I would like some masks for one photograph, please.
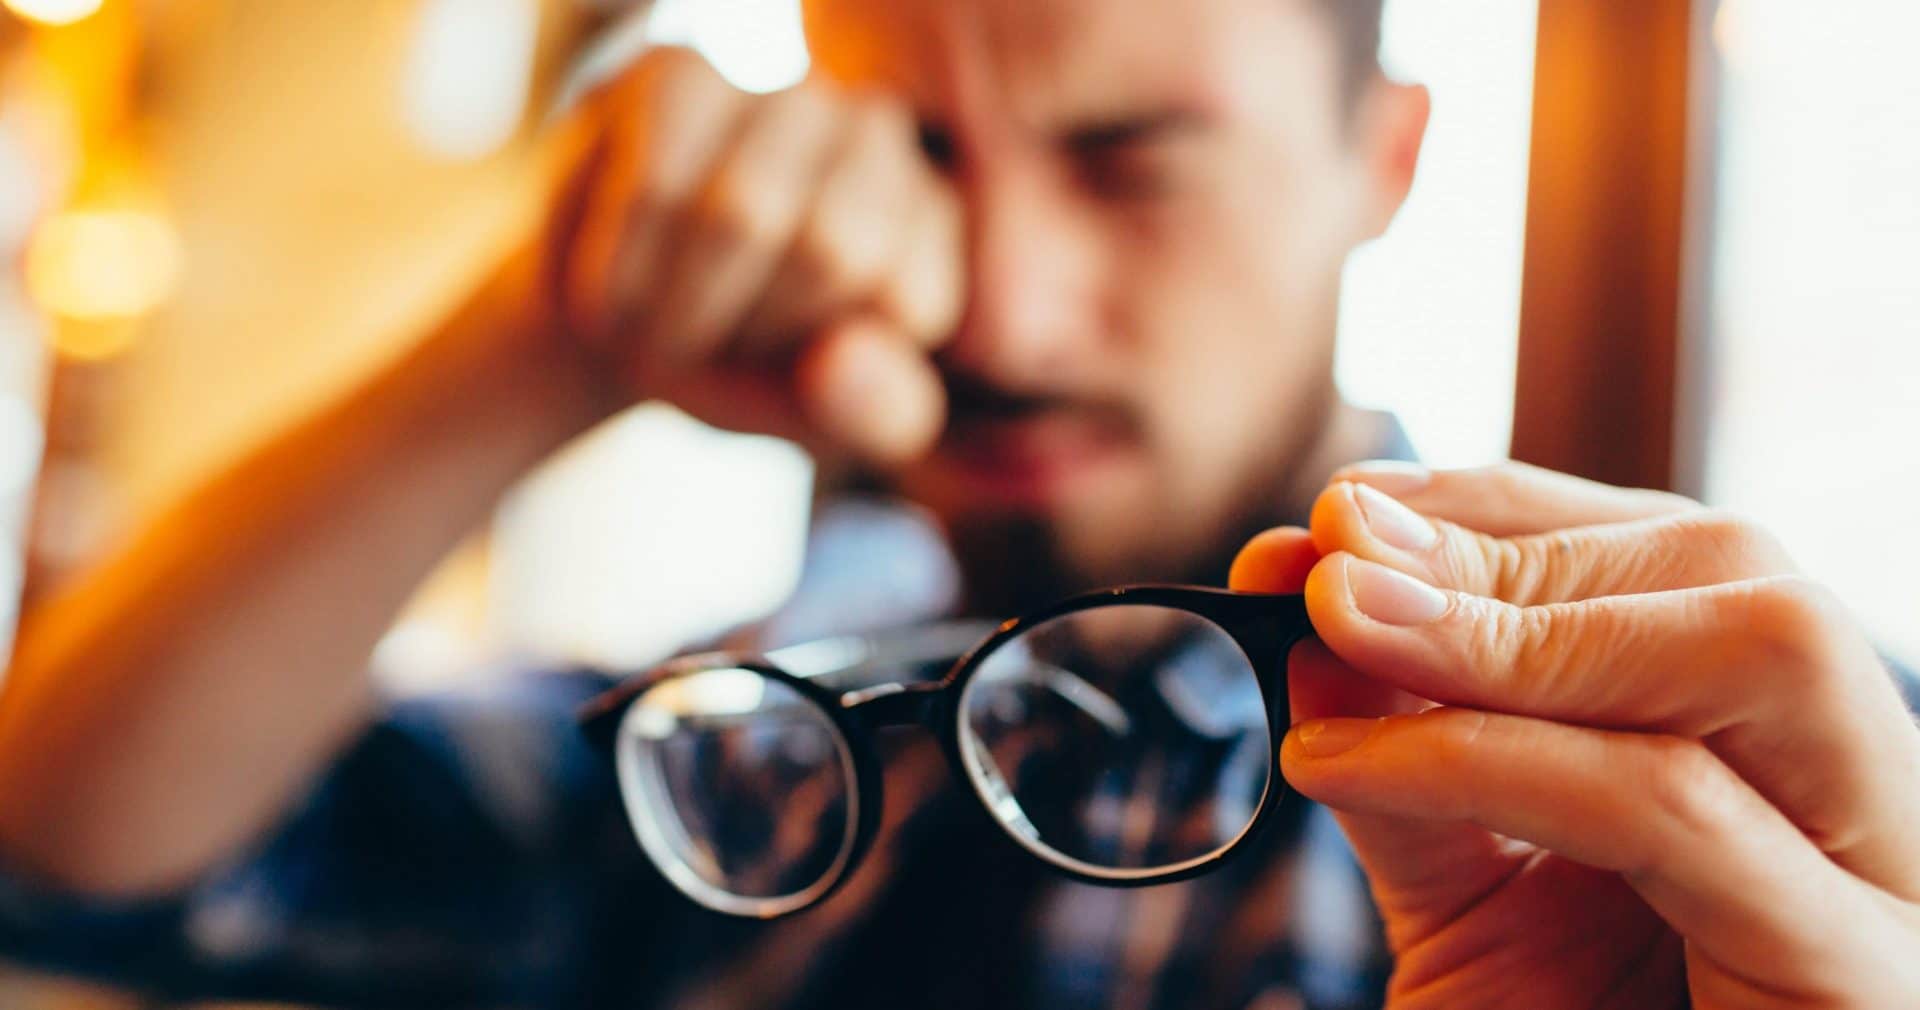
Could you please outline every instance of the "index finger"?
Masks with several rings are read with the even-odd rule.
[[[1892,768],[1920,767],[1920,740],[1897,688],[1869,644],[1826,594],[1799,578],[1784,577],[1528,608],[1433,588],[1395,570],[1338,553],[1323,561],[1309,578],[1306,601],[1316,632],[1329,648],[1360,672],[1440,703],[1610,730],[1662,732],[1704,741],[1848,869],[1909,895],[1920,895],[1920,874],[1901,842],[1920,821],[1920,798]]]
[[[1634,521],[1700,509],[1700,505],[1685,497],[1661,491],[1620,488],[1517,462],[1506,462],[1482,468],[1435,471],[1400,461],[1370,461],[1336,471],[1329,484],[1345,481],[1370,486],[1424,514],[1494,536],[1536,534],[1574,527]]]
[[[1794,566],[1777,541],[1756,525],[1737,516],[1698,508],[1636,521],[1575,527],[1543,533],[1496,537],[1456,523],[1430,518],[1366,484],[1335,482],[1314,504],[1311,520],[1313,541],[1323,555],[1342,551],[1398,569],[1431,584],[1526,606],[1623,594],[1686,588],[1794,572]]]
[[[874,309],[897,324],[901,332],[923,349],[932,350],[947,342],[957,327],[964,301],[964,221],[957,197],[945,186],[937,183],[926,188],[913,210],[914,220],[896,266],[886,274],[874,298]]]

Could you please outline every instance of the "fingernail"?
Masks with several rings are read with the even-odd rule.
[[[1448,596],[1433,587],[1385,566],[1355,558],[1348,561],[1347,576],[1354,604],[1361,613],[1376,621],[1393,626],[1415,626],[1430,623],[1444,614],[1451,604]]]
[[[1334,480],[1343,480],[1372,486],[1389,495],[1408,495],[1423,489],[1431,482],[1433,472],[1420,464],[1402,461],[1382,460],[1364,462],[1345,467],[1334,475]]]
[[[1317,720],[1304,723],[1295,730],[1300,749],[1310,758],[1319,759],[1332,758],[1353,750],[1371,736],[1376,724],[1373,720],[1340,719],[1336,720]]]
[[[1438,542],[1438,533],[1430,522],[1398,501],[1366,484],[1356,484],[1355,496],[1366,524],[1375,537],[1390,546],[1409,551],[1425,551]]]

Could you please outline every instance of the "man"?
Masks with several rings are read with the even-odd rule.
[[[367,1003],[505,1005],[1687,1006],[1909,1006],[1916,993],[1920,741],[1878,659],[1758,533],[1661,495],[1611,490],[1522,469],[1442,475],[1351,460],[1406,454],[1392,423],[1338,403],[1329,367],[1340,269],[1349,251],[1385,228],[1412,183],[1427,97],[1378,73],[1378,4],[1317,0],[816,0],[807,10],[819,81],[773,97],[739,95],[687,53],[656,51],[596,97],[551,225],[406,359],[210,485],[89,583],[29,621],[0,713],[0,842],[15,877],[2,904],[13,950],[166,991]],[[950,535],[971,613],[1000,616],[1067,591],[1118,581],[1217,581],[1252,532],[1311,512],[1311,526],[1260,534],[1232,565],[1237,588],[1307,593],[1319,638],[1291,656],[1296,729],[1281,756],[1291,782],[1340,810],[1384,919],[1392,976],[1338,833],[1300,803],[1252,856],[1211,877],[1136,894],[1051,880],[998,839],[967,833],[911,744],[889,761],[891,820],[864,875],[815,911],[767,926],[696,913],[645,868],[623,828],[608,769],[573,734],[572,708],[605,684],[593,675],[550,675],[492,695],[377,708],[361,672],[372,644],[414,583],[526,468],[606,413],[641,396],[660,396],[723,426],[789,435],[813,447],[839,485],[889,489],[929,508]]]

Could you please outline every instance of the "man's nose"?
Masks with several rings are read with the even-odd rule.
[[[1092,244],[1077,228],[1066,208],[1040,194],[976,183],[967,188],[969,284],[965,309],[958,334],[943,351],[942,362],[954,370],[1008,390],[1046,389],[1057,385],[1087,351],[1095,333]]]

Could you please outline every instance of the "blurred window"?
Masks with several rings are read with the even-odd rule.
[[[1343,296],[1338,375],[1345,394],[1357,401],[1397,412],[1426,461],[1442,467],[1479,464],[1506,458],[1511,434],[1529,158],[1537,5],[1533,0],[1395,0],[1387,5],[1383,57],[1389,74],[1431,88],[1434,110],[1418,178],[1408,203],[1385,238],[1359,251],[1350,264]]]
[[[1723,0],[1713,27],[1722,62],[1718,203],[1709,298],[1712,322],[1695,385],[1707,453],[1702,482],[1708,500],[1755,516],[1780,535],[1811,575],[1834,586],[1865,619],[1883,644],[1911,660],[1920,655],[1920,521],[1920,200],[1920,78],[1912,67],[1912,40],[1920,34],[1920,6],[1909,0],[1857,0],[1842,4],[1812,4],[1799,0]]]

